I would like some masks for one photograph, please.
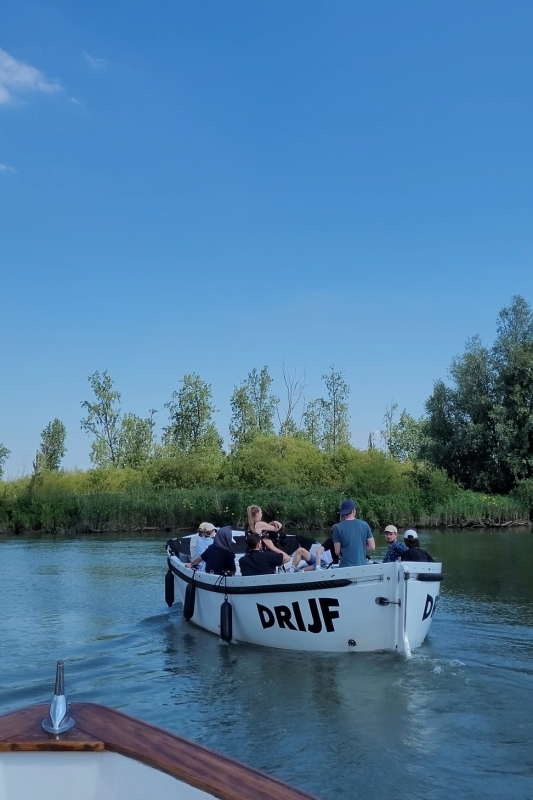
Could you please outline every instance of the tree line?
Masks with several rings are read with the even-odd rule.
[[[303,402],[306,374],[283,369],[284,393],[283,401],[273,392],[273,380],[267,367],[252,370],[230,396],[229,453],[224,452],[222,438],[214,422],[215,409],[211,386],[197,374],[185,374],[165,407],[169,417],[160,437],[155,436],[155,409],[143,417],[121,411],[121,397],[107,371],[90,374],[91,399],[82,401],[81,427],[91,436],[90,456],[93,466],[140,469],[155,464],[151,471],[165,473],[164,460],[178,462],[188,455],[187,468],[178,471],[186,481],[188,472],[198,470],[196,486],[215,482],[225,461],[244,476],[250,464],[260,476],[262,462],[280,470],[295,458],[309,462],[309,476],[319,463],[340,463],[350,449],[348,400],[350,389],[342,372],[332,367],[322,377],[325,389],[324,397]],[[533,497],[533,312],[523,297],[517,295],[498,315],[495,342],[488,347],[476,336],[467,342],[464,353],[452,359],[447,380],[437,380],[420,419],[413,418],[405,409],[399,415],[396,403],[386,409],[378,442],[373,434],[369,435],[368,451],[378,450],[395,463],[406,463],[421,477],[431,468],[443,470],[450,480],[463,488],[488,493],[518,492]],[[65,451],[66,429],[57,418],[45,427],[33,466],[35,473],[59,470]],[[0,443],[0,474],[10,452]],[[314,453],[318,452],[329,458],[321,459]],[[268,484],[275,478],[265,475]]]
[[[185,374],[165,407],[169,416],[159,441],[154,434],[156,409],[144,418],[130,413],[122,414],[120,410],[121,394],[115,390],[111,376],[106,371],[88,376],[94,397],[81,403],[86,413],[80,425],[92,437],[90,457],[93,465],[138,468],[155,459],[169,458],[192,453],[201,454],[206,461],[218,461],[224,457],[223,440],[214,422],[215,407],[212,396],[212,387],[197,374]],[[272,390],[273,380],[266,366],[259,370],[254,368],[240,385],[235,387],[230,399],[231,415],[229,426],[230,453],[235,454],[259,436],[268,437],[277,435],[305,440],[327,453],[350,441],[348,405],[349,387],[342,374],[333,367],[323,376],[327,397],[314,400],[304,405],[300,420],[295,419],[296,409],[301,400],[305,386],[305,374],[283,372],[287,401],[282,403]]]
[[[90,461],[96,467],[130,467],[137,470],[155,459],[172,458],[184,453],[200,453],[206,461],[217,461],[224,457],[223,440],[214,422],[215,407],[212,396],[212,386],[196,374],[185,374],[180,382],[180,388],[172,393],[170,400],[164,406],[168,413],[168,420],[158,441],[155,434],[155,409],[151,409],[146,417],[121,412],[121,393],[115,389],[112,377],[106,370],[89,375],[88,379],[93,397],[80,403],[85,414],[81,420],[81,428],[91,436]],[[229,427],[230,453],[234,454],[257,437],[278,435],[308,441],[328,454],[350,441],[348,403],[349,387],[342,374],[333,367],[323,376],[327,396],[303,403],[306,373],[289,372],[284,366],[285,401],[281,401],[272,390],[273,380],[266,366],[259,370],[254,368],[240,385],[235,387],[230,399],[231,415]],[[59,419],[53,419],[42,432],[40,445],[33,463],[33,472],[58,471],[66,451],[66,428]],[[0,478],[10,451],[0,444]],[[301,406],[300,419],[296,419],[297,409]]]
[[[396,405],[386,410],[383,434],[387,453],[398,460],[425,461],[446,471],[449,477],[465,489],[492,494],[513,492],[519,496],[533,498],[533,311],[524,298],[518,295],[498,313],[495,340],[491,346],[485,345],[477,335],[467,341],[464,352],[452,359],[448,373],[448,380],[438,379],[425,405],[426,414],[416,420],[404,410],[396,422]]]

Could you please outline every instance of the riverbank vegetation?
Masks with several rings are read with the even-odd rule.
[[[121,397],[107,371],[89,376],[92,398],[82,401],[81,425],[91,438],[90,453],[93,470],[64,472],[60,465],[66,451],[66,429],[58,418],[44,428],[31,475],[0,483],[0,532],[165,528],[171,530],[191,527],[203,520],[242,526],[247,505],[254,501],[289,527],[325,527],[336,520],[336,510],[343,496],[356,497],[360,514],[374,526],[386,524],[432,526],[504,525],[529,520],[533,504],[533,314],[524,298],[517,297],[499,313],[496,340],[490,349],[475,338],[468,342],[464,354],[452,360],[448,382],[437,381],[420,420],[392,405],[386,411],[380,435],[370,434],[366,451],[350,445],[348,402],[350,389],[342,374],[333,367],[323,376],[325,396],[304,403],[305,373],[283,371],[284,401],[274,394],[268,368],[254,369],[232,393],[228,449],[215,425],[211,386],[196,374],[186,374],[165,406],[169,418],[159,439],[155,434],[155,408],[144,417],[121,412]],[[9,454],[8,448],[0,444],[0,471]]]
[[[0,531],[16,533],[33,530],[90,532],[101,531],[140,530],[150,528],[173,530],[193,527],[203,520],[240,527],[244,522],[247,504],[259,503],[269,517],[283,520],[286,528],[324,528],[338,520],[337,510],[343,496],[356,496],[360,515],[375,526],[393,523],[402,526],[494,526],[527,519],[529,515],[529,498],[487,495],[462,489],[447,477],[445,472],[422,463],[397,462],[380,451],[359,451],[347,444],[328,455],[311,443],[278,436],[258,436],[233,455],[228,455],[217,465],[203,454],[191,453],[172,458],[161,458],[142,468],[98,468],[86,471],[44,472],[0,484]]]

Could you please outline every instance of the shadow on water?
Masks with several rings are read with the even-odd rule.
[[[163,602],[164,536],[71,539],[3,540],[0,567],[3,597],[0,633],[2,644],[0,707],[3,711],[50,697],[55,659],[65,657],[71,698],[106,703],[216,749],[313,792],[326,800],[357,798],[399,798],[498,797],[533,798],[533,724],[523,708],[532,686],[533,640],[533,535],[493,532],[421,533],[422,545],[445,563],[442,603],[427,641],[408,662],[392,654],[311,654],[266,649],[246,644],[227,644],[183,620],[180,603],[168,610]]]

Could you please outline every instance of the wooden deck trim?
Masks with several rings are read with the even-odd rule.
[[[82,731],[76,726],[68,731],[59,738],[50,737],[41,729],[41,721],[47,717],[49,705],[37,705],[0,717],[0,752],[45,751],[49,750],[64,751],[85,751],[102,752],[106,749],[103,742]]]
[[[317,800],[313,796],[241,763],[181,737],[107,707],[88,703],[71,703],[71,714],[77,725],[58,739],[46,736],[40,726],[48,711],[48,706],[35,706],[0,717],[0,751],[43,750],[82,750],[111,751],[134,759],[168,774],[175,778],[224,800]]]

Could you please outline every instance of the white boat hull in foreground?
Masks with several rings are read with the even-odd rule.
[[[317,800],[311,795],[234,760],[170,733],[106,707],[82,703],[73,703],[66,712],[72,715],[73,725],[64,732],[54,735],[43,732],[41,722],[48,712],[48,706],[35,706],[0,717],[0,800],[214,800]]]
[[[239,641],[283,649],[332,652],[348,652],[395,651],[409,656],[412,649],[421,645],[426,636],[436,609],[439,596],[442,564],[436,563],[402,562],[370,564],[366,566],[248,577],[236,576],[227,578],[188,569],[178,557],[169,550],[168,561],[178,596],[188,609],[187,617],[196,625],[221,636],[221,606],[226,596],[231,605],[232,638]],[[191,582],[194,586],[193,614],[191,610]],[[186,603],[186,590],[190,594]]]
[[[15,756],[11,753],[0,753],[0,800],[123,800],[147,800],[160,797],[170,800],[211,800],[214,795],[196,788],[139,762],[116,753],[24,752]]]

